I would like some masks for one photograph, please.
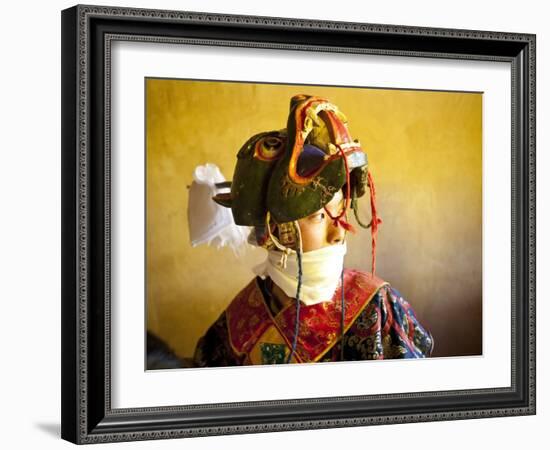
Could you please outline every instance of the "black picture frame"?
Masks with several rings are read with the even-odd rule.
[[[525,34],[263,17],[77,5],[62,12],[62,437],[77,444],[352,426],[535,414],[535,35]],[[200,44],[356,53],[507,62],[511,63],[512,141],[511,199],[512,255],[511,261],[512,297],[511,387],[427,392],[411,394],[390,394],[206,405],[117,409],[111,408],[110,301],[110,129],[109,125],[110,77],[110,45],[115,40],[139,40],[163,43],[192,42]]]

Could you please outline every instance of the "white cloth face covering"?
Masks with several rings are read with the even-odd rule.
[[[339,284],[345,256],[347,250],[346,243],[332,245],[316,250],[302,253],[302,282],[300,294],[300,301],[308,306],[324,302],[330,302]],[[298,283],[298,260],[296,252],[291,250],[287,257],[283,258],[283,251],[270,250],[265,262],[253,268],[254,273],[264,279],[268,276],[291,298],[296,298]]]

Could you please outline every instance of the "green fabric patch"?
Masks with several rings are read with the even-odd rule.
[[[284,364],[285,362],[286,345],[282,344],[268,343],[260,343],[260,346],[262,358],[262,364]]]

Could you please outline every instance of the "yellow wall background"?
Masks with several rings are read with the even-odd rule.
[[[264,250],[250,249],[244,258],[238,260],[230,249],[219,249],[203,246],[191,248],[187,222],[188,189],[195,166],[209,162],[217,164],[227,179],[231,179],[238,149],[253,133],[286,127],[290,97],[299,93],[322,96],[334,103],[347,115],[352,137],[360,140],[367,153],[377,190],[377,206],[383,222],[379,230],[377,248],[377,274],[395,286],[412,305],[421,321],[435,336],[435,356],[481,354],[482,270],[482,94],[464,93],[356,88],[148,79],[146,83],[147,176],[146,209],[146,252],[147,328],[163,339],[181,356],[191,356],[198,339],[225,308],[234,296],[254,276],[249,268],[264,258]],[[358,228],[358,234],[349,238],[346,266],[370,271],[370,232]],[[369,200],[363,197],[361,206],[364,219],[369,220]]]

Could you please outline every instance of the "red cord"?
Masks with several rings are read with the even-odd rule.
[[[371,249],[371,271],[372,275],[375,275],[376,265],[376,243],[378,227],[382,222],[381,218],[378,218],[376,206],[376,191],[373,178],[369,170],[367,172],[367,178],[369,187],[371,210],[371,240],[372,244]],[[337,146],[344,161],[346,173],[346,189],[345,206],[342,212],[337,216],[335,218],[325,206],[324,209],[333,221],[334,226],[341,226],[346,230],[355,233],[355,228],[348,222],[342,218],[348,210],[351,199],[351,192],[350,175],[347,157],[343,149],[338,144]]]
[[[342,226],[345,230],[350,232],[355,233],[356,231],[352,224],[341,218],[347,213],[351,199],[350,173],[346,155],[343,149],[338,145],[337,146],[340,152],[344,161],[345,168],[346,174],[346,189],[345,206],[338,216],[335,217],[331,215],[330,211],[325,206],[324,208],[329,216],[333,221],[335,227]]]
[[[372,275],[376,274],[375,273],[376,267],[376,241],[378,229],[378,225],[382,223],[382,220],[377,216],[376,203],[376,191],[373,179],[370,171],[367,171],[367,176],[370,194],[371,212],[372,221],[371,222],[372,256]]]

